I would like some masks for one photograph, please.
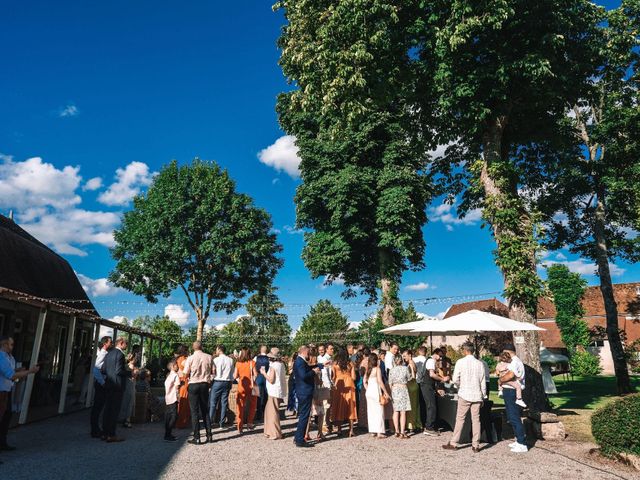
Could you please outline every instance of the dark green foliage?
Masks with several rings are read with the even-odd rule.
[[[573,353],[570,358],[571,374],[577,376],[595,376],[601,373],[602,369],[599,356],[593,354],[585,350],[581,349]]]
[[[493,355],[484,355],[480,358],[485,362],[486,362],[488,366],[490,371],[493,372],[495,369],[497,365],[498,361],[497,361],[495,356]]]
[[[587,284],[586,280],[576,273],[571,272],[566,265],[556,264],[547,267],[548,281],[548,286],[553,295],[553,299],[556,310],[556,323],[560,331],[562,340],[571,356],[576,352],[576,347],[580,346],[585,348],[589,345],[591,338],[589,329],[587,324],[583,319],[585,313],[581,303]]]
[[[382,342],[389,344],[393,342],[398,344],[401,350],[409,349],[414,350],[414,355],[416,349],[424,343],[426,337],[421,337],[390,335],[378,332],[386,327],[382,321],[382,316],[380,311],[377,315],[367,318],[361,323],[358,329],[357,334],[360,340],[372,348],[379,348]],[[401,303],[396,303],[394,313],[395,325],[400,324],[417,321],[421,320],[411,302],[405,310]]]
[[[158,296],[168,297],[176,289],[181,289],[195,312],[198,323],[196,336],[200,339],[211,310],[231,312],[240,306],[240,300],[248,293],[269,285],[283,261],[276,256],[282,250],[271,230],[272,226],[270,216],[265,210],[255,207],[250,197],[236,192],[233,180],[217,164],[196,159],[190,165],[180,166],[175,161],[164,167],[156,177],[147,192],[135,197],[133,210],[125,213],[121,227],[114,232],[116,245],[111,252],[117,264],[109,277],[112,282],[155,303]]]
[[[409,51],[411,44],[407,23],[414,17],[408,3],[401,8],[396,2],[377,0],[367,2],[344,0],[327,2],[323,0],[281,0],[275,7],[283,9],[288,22],[279,41],[282,54],[280,63],[286,76],[298,88],[279,97],[277,109],[282,127],[288,133],[296,136],[299,149],[302,184],[296,193],[297,225],[306,230],[303,259],[314,277],[327,275],[330,281],[340,276],[346,285],[345,296],[356,295],[356,285],[375,302],[382,280],[399,281],[404,269],[422,269],[425,245],[421,229],[426,222],[426,206],[431,196],[431,177],[426,174],[425,135],[418,134],[410,98],[413,89]]]
[[[592,433],[604,454],[609,455],[625,452],[640,455],[640,395],[634,394],[613,401],[596,411],[591,417]]]
[[[309,312],[303,319],[302,323],[293,340],[293,345],[296,349],[302,345],[312,343],[318,344],[322,343],[331,342],[340,345],[346,343],[348,336],[348,332],[349,320],[341,311],[338,307],[334,306],[329,300],[319,300],[316,305],[312,306]]]
[[[277,287],[269,286],[264,291],[253,294],[246,303],[247,315],[241,316],[235,321],[225,326],[219,334],[219,342],[231,350],[246,346],[255,353],[261,345],[280,348],[283,353],[288,353],[291,345],[291,328],[288,323],[287,315],[278,311],[285,306],[279,299],[276,293]]]

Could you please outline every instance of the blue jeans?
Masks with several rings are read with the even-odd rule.
[[[298,395],[298,422],[295,434],[295,443],[304,443],[304,440],[309,419],[313,399],[313,395],[303,396]]]
[[[503,388],[503,396],[506,412],[507,420],[512,427],[518,443],[526,446],[526,437],[520,414],[520,407],[516,403],[516,393],[515,389]]]
[[[230,381],[220,381],[218,380],[213,383],[211,390],[209,410],[209,417],[212,425],[219,402],[221,404],[220,411],[220,425],[222,426],[226,423],[226,419],[228,404],[229,393],[232,385]]]

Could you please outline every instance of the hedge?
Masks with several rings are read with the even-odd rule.
[[[594,412],[591,419],[592,433],[596,441],[604,454],[609,455],[625,452],[640,455],[640,393],[623,397],[608,404]]]

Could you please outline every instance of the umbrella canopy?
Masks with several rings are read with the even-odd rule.
[[[565,363],[569,363],[569,358],[564,355],[555,353],[550,351],[544,347],[541,347],[540,352],[540,360],[541,364],[548,364]]]
[[[398,325],[381,330],[382,333],[412,336],[421,336],[434,333],[450,335],[471,335],[476,333],[489,332],[499,332],[530,331],[532,330],[539,331],[545,330],[532,324],[523,322],[519,322],[487,312],[476,310],[471,310],[466,312],[456,315],[444,320],[425,320]]]
[[[381,330],[378,332],[392,335],[409,336],[423,336],[432,332],[439,332],[438,328],[442,321],[433,319],[427,319],[395,325]]]

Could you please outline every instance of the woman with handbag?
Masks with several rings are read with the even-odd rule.
[[[243,433],[245,422],[250,430],[254,428],[254,422],[257,406],[257,398],[259,395],[259,389],[255,382],[254,369],[255,365],[252,359],[249,348],[243,347],[237,360],[233,376],[237,381],[238,386],[236,398],[237,410],[237,428],[239,433]]]
[[[390,396],[388,392],[379,367],[379,362],[378,355],[374,353],[369,355],[367,362],[367,368],[364,377],[364,385],[366,392],[367,419],[369,432],[374,438],[381,439],[386,438],[385,432],[384,406],[390,402]]]

